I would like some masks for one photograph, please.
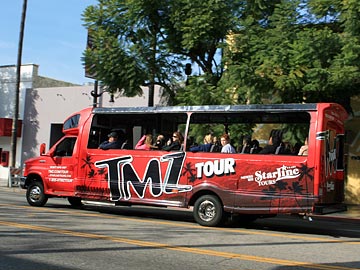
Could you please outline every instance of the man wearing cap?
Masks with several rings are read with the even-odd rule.
[[[120,149],[121,147],[121,145],[119,141],[118,140],[118,136],[117,132],[111,132],[108,136],[109,139],[106,141],[105,141],[99,145],[99,149],[105,150],[112,149]]]

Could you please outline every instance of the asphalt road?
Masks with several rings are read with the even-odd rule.
[[[37,208],[28,205],[23,192],[13,192],[0,189],[0,269],[5,270],[84,269],[88,270],[109,269],[157,269],[162,270],[205,269],[249,270],[276,269],[338,269],[342,270],[353,269],[360,269],[360,226],[356,223],[324,220],[311,221],[292,216],[284,216],[259,220],[246,226],[231,222],[225,226],[214,228],[202,227],[194,222],[191,212],[174,209],[142,207],[116,207],[87,204],[81,209],[72,209],[65,199],[50,199],[45,207]]]

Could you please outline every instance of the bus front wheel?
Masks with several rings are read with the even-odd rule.
[[[219,225],[222,221],[223,219],[224,213],[222,205],[220,201],[217,196],[211,195],[203,195],[196,200],[194,205],[193,212],[194,218],[197,223],[203,226],[209,226],[211,227]]]
[[[44,192],[44,188],[42,182],[38,181],[35,181],[31,183],[27,189],[26,196],[27,202],[28,200],[29,205],[34,206],[44,206],[46,203],[48,199],[47,195]]]

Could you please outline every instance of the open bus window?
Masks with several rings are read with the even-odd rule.
[[[121,149],[133,149],[140,138],[145,134],[152,134],[153,138],[156,138],[158,134],[163,134],[167,139],[171,136],[172,132],[178,130],[179,125],[186,123],[187,117],[186,113],[147,113],[126,113],[100,114],[94,115],[92,122],[87,145],[88,149],[97,149],[102,142],[108,139],[107,136],[110,132],[114,131],[118,132],[120,129],[124,135],[124,140],[128,143]]]
[[[120,129],[124,131],[130,149],[134,149],[135,145],[144,134],[151,134],[154,139],[160,134],[165,135],[165,141],[168,141],[174,131],[180,131],[186,140],[186,151],[194,144],[202,144],[204,140],[205,135],[210,133],[219,139],[225,133],[230,135],[232,145],[237,149],[237,153],[242,153],[241,148],[245,137],[248,137],[259,142],[259,147],[265,147],[269,140],[270,134],[273,130],[277,130],[282,136],[282,150],[276,154],[296,154],[308,135],[310,123],[310,116],[308,112],[300,111],[287,112],[271,111],[258,111],[254,113],[250,111],[228,111],[224,110],[208,111],[194,111],[189,114],[185,112],[178,112],[169,110],[162,112],[144,109],[144,112],[129,113],[123,108],[119,108],[119,112],[115,110],[112,112],[105,111],[94,115],[89,133],[88,144],[88,149],[97,149],[100,143],[108,139],[107,136],[110,132]],[[185,133],[187,121],[189,123],[188,134]],[[256,153],[259,151],[254,151],[251,153]],[[188,115],[191,119],[188,121]]]
[[[237,153],[248,153],[253,154],[260,153],[263,148],[268,144],[271,134],[275,132],[280,138],[281,143],[276,148],[273,154],[288,155],[297,155],[301,146],[304,144],[305,139],[308,135],[310,123],[310,115],[306,112],[284,113],[262,112],[255,114],[250,114],[245,112],[231,113],[218,113],[214,114],[200,113],[193,113],[191,117],[190,125],[189,129],[187,151],[192,146],[202,144],[206,134],[211,134],[218,139],[225,133],[229,134],[231,139],[231,143],[235,148]],[[247,142],[249,147],[245,147]]]

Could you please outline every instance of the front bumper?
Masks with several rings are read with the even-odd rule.
[[[28,187],[25,185],[26,181],[26,177],[20,177],[20,186],[22,189],[26,189]]]

